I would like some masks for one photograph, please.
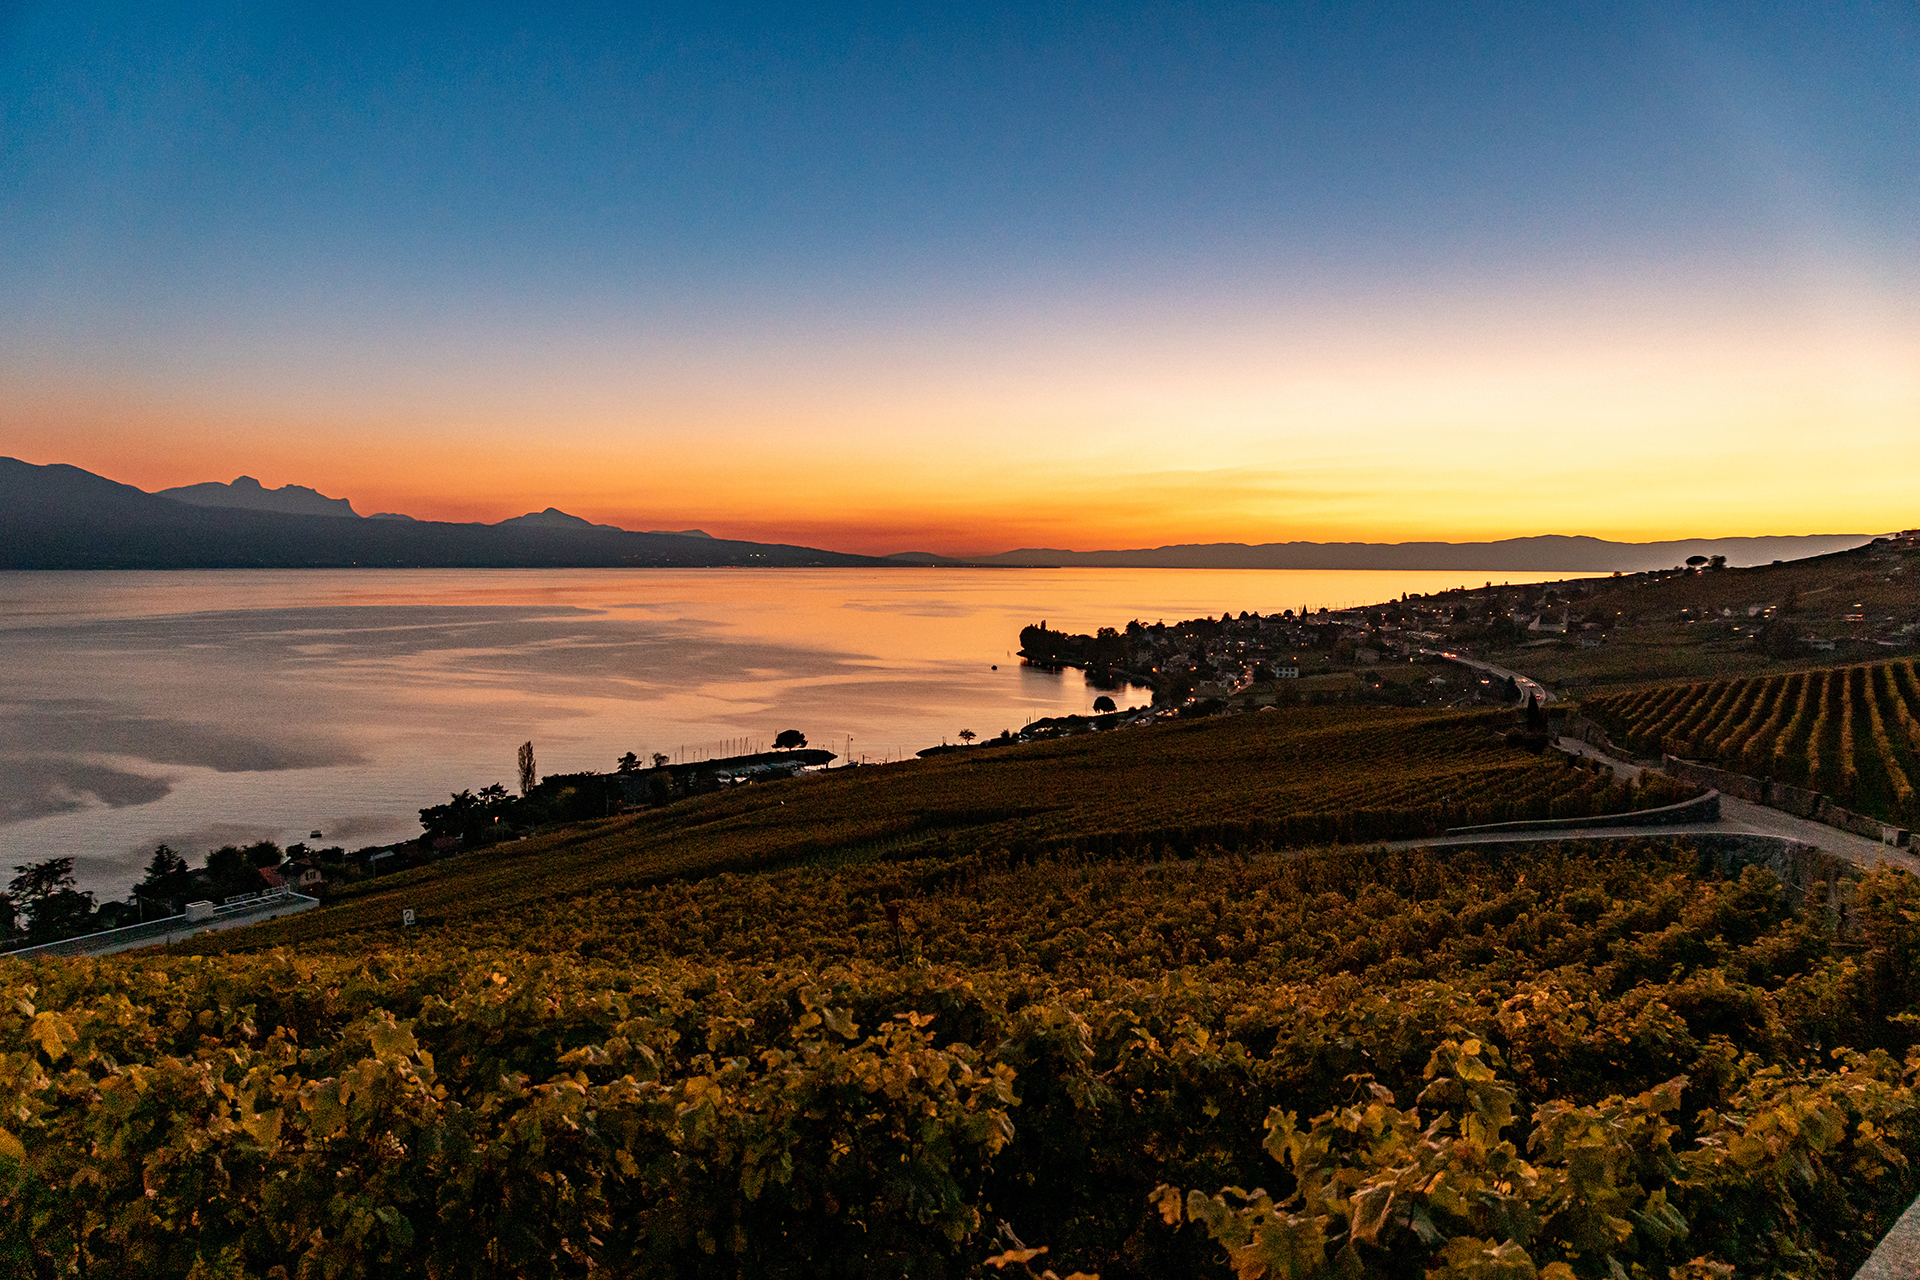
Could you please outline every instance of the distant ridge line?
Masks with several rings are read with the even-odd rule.
[[[697,530],[680,533],[642,533],[601,526],[552,510],[494,525],[362,517],[328,504],[340,502],[295,485],[276,491],[240,484],[239,496],[277,504],[292,501],[309,507],[301,511],[231,505],[234,486],[212,485],[214,503],[193,503],[148,493],[63,463],[42,466],[0,457],[0,570],[283,568],[521,568],[820,567],[887,566],[884,559],[797,546],[712,538]]]
[[[1686,539],[1641,543],[1614,542],[1583,535],[1541,535],[1480,542],[1314,542],[1181,544],[1128,550],[1075,551],[1034,547],[969,558],[910,551],[882,557],[711,537],[700,529],[639,532],[591,522],[553,508],[488,524],[423,521],[393,512],[361,518],[347,502],[295,484],[268,491],[250,476],[150,493],[66,464],[37,465],[0,456],[0,569],[316,567],[664,567],[933,566],[1445,571],[1486,574],[1505,572],[1586,574],[1670,568],[1694,556],[1723,556],[1735,568],[1829,554],[1865,545],[1875,534],[1832,534]]]
[[[971,564],[1014,567],[1217,568],[1327,570],[1420,570],[1498,572],[1632,572],[1674,567],[1692,556],[1725,555],[1730,566],[1741,567],[1846,551],[1873,541],[1875,534],[1832,534],[1683,539],[1641,543],[1616,542],[1583,535],[1552,534],[1478,542],[1326,543],[1299,541],[1251,545],[1239,543],[1181,544],[1150,548],[1081,552],[1048,548],[1028,548],[977,557],[946,557],[928,553],[904,553],[888,558],[904,564]]]

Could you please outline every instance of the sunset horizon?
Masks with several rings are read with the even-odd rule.
[[[503,8],[450,17],[294,17],[201,23],[23,7],[0,22],[8,247],[0,252],[0,453],[82,467],[149,490],[248,474],[431,520],[491,521],[551,506],[621,527],[680,528],[868,553],[1132,547],[1194,542],[1477,540],[1556,533],[1636,540],[1907,528],[1920,469],[1920,210],[1912,177],[1914,22],[1871,4],[1819,19],[1706,8],[1528,16],[1415,9],[1397,19],[1267,10],[822,11],[803,24],[758,11],[532,21]]]

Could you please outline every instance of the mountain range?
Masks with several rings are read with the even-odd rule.
[[[801,547],[713,538],[700,531],[633,532],[591,522],[551,509],[490,525],[358,516],[343,499],[330,499],[299,485],[270,491],[246,476],[231,485],[197,484],[163,497],[63,464],[40,466],[0,457],[0,569],[115,569],[373,567],[773,567],[887,565],[883,559]]]
[[[903,553],[888,558],[897,562],[931,565],[967,564],[1009,567],[1106,567],[1482,571],[1600,573],[1672,568],[1692,556],[1725,556],[1729,565],[1741,567],[1826,554],[1866,544],[1874,534],[1838,534],[1694,539],[1636,543],[1610,541],[1587,536],[1543,535],[1482,542],[1326,543],[1292,542],[1251,545],[1238,543],[1187,544],[1138,549],[1083,552],[1031,547],[962,561],[927,553]]]
[[[698,529],[635,531],[594,523],[551,507],[491,524],[424,521],[394,512],[361,517],[348,502],[296,484],[270,490],[248,476],[149,493],[66,464],[38,465],[0,457],[0,569],[319,567],[793,567],[918,566],[1362,569],[1599,573],[1673,567],[1691,556],[1723,555],[1735,566],[1820,555],[1865,544],[1873,535],[1845,534],[1624,543],[1579,536],[1548,535],[1483,542],[1196,544],[1091,552],[1030,548],[968,559],[912,552],[879,558],[798,546],[716,538]]]

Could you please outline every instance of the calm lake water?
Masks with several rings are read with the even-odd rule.
[[[122,897],[158,842],[195,858],[221,843],[308,838],[354,847],[418,835],[417,810],[460,789],[513,780],[517,745],[532,740],[541,774],[611,768],[624,751],[688,758],[765,747],[782,728],[800,728],[814,745],[870,762],[903,757],[969,729],[987,737],[1047,715],[1088,712],[1097,693],[1080,675],[1025,668],[1014,654],[1021,626],[1040,621],[1071,631],[1205,615],[1355,605],[1486,581],[1539,581],[1569,575],[1441,572],[895,569],[891,570],[259,571],[0,573],[0,866],[70,854],[83,887]],[[1118,699],[1125,705],[1149,701],[1141,689]]]

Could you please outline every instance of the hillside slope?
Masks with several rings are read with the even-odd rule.
[[[875,768],[835,770],[684,801],[664,808],[480,849],[432,866],[362,885],[336,905],[254,929],[209,936],[190,945],[210,953],[279,945],[357,949],[371,938],[396,938],[401,910],[414,909],[422,928],[473,945],[505,945],[532,920],[566,917],[600,932],[624,928],[625,911],[606,895],[665,880],[793,866],[904,860],[956,852],[1144,854],[1207,847],[1291,846],[1436,834],[1448,826],[1538,816],[1573,816],[1669,802],[1679,794],[1655,787],[1631,792],[1575,768],[1558,752],[1538,757],[1502,743],[1511,715],[1301,707],[1292,711],[1193,721],[1016,746],[977,747],[936,758]]]

